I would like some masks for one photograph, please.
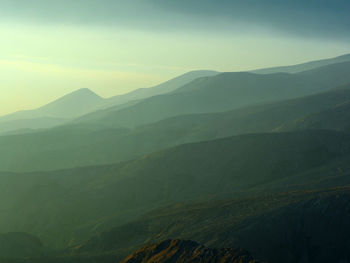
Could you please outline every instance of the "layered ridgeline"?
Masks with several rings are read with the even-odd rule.
[[[320,67],[338,63],[349,62],[350,60],[350,54],[346,54],[338,57],[309,62],[304,63],[290,66],[285,66],[268,68],[260,69],[252,71],[253,73],[266,74],[277,73],[281,72],[288,73],[299,73],[303,71],[310,70]]]
[[[132,159],[157,150],[188,142],[212,139],[244,133],[275,131],[279,129],[284,130],[290,130],[298,127],[289,123],[338,106],[348,101],[350,91],[345,88],[332,90],[327,93],[319,94],[304,98],[288,100],[280,103],[266,103],[273,98],[296,96],[295,89],[303,93],[307,90],[323,90],[320,86],[301,81],[305,87],[298,85],[289,79],[299,75],[302,80],[308,75],[316,76],[327,87],[350,80],[347,63],[336,64],[295,75],[282,74],[260,75],[245,73],[227,73],[208,78],[201,78],[172,93],[153,97],[142,101],[132,106],[113,111],[113,107],[108,109],[108,115],[104,110],[81,118],[70,124],[40,132],[0,137],[0,170],[17,171],[30,171],[69,168],[79,166],[111,163]],[[132,128],[122,128],[123,120],[132,121],[132,114],[142,119],[141,122],[155,120],[161,115],[176,115],[182,112],[202,111],[209,112],[231,107],[236,109],[239,105],[243,106],[239,109],[221,113],[191,114],[176,116],[158,122]],[[244,103],[249,103],[243,98],[249,98],[250,103],[266,102],[257,106],[243,107]],[[246,86],[237,84],[243,82],[242,75]],[[280,83],[288,83],[289,88]],[[173,96],[182,100],[172,100]],[[214,110],[214,103],[218,108]],[[159,105],[154,100],[160,101]]]
[[[33,129],[39,129],[48,128],[60,125],[80,116],[108,107],[130,103],[131,104],[138,100],[165,93],[170,92],[192,81],[197,78],[207,76],[212,76],[219,73],[213,71],[192,71],[177,77],[166,82],[151,88],[139,89],[129,93],[105,99],[100,97],[89,89],[80,89],[64,96],[48,104],[36,109],[16,112],[5,116],[0,117],[0,134],[9,133],[23,133],[31,131]]]
[[[1,170],[26,171],[57,169],[88,165],[111,163],[127,160],[158,150],[185,143],[207,140],[248,133],[287,131],[302,129],[326,129],[344,131],[349,131],[347,117],[350,111],[347,106],[350,101],[350,86],[343,86],[326,92],[295,99],[280,102],[248,107],[236,110],[220,113],[194,114],[175,117],[132,129],[114,128],[103,129],[92,125],[71,125],[36,133],[0,137],[0,164]]]
[[[152,248],[151,244],[171,239],[193,240],[208,247],[217,248],[216,252],[202,248],[213,255],[225,247],[241,247],[251,252],[254,257],[271,262],[341,262],[349,259],[349,206],[350,136],[347,123],[350,88],[344,84],[349,83],[349,63],[338,63],[295,74],[278,74],[226,73],[198,79],[174,91],[102,110],[78,119],[67,125],[43,131],[0,137],[0,170],[33,172],[0,172],[0,233],[26,232],[39,238],[56,252],[41,251],[41,242],[31,236],[24,244],[17,235],[11,247],[2,252],[0,258],[10,258],[3,262],[119,262],[136,250],[146,246],[144,255],[139,250],[128,258],[134,260],[148,260],[147,256],[153,257],[147,248]],[[161,255],[170,260],[177,247],[169,246]],[[58,168],[70,168],[63,170],[34,172],[36,170],[52,170]],[[154,113],[152,107],[153,102],[160,113]],[[178,255],[191,256],[191,252]],[[27,246],[29,253],[22,253]],[[132,117],[140,114],[140,120]]]
[[[80,242],[98,232],[128,221],[146,212],[161,206],[181,201],[236,197],[298,189],[315,189],[349,184],[350,137],[346,133],[326,131],[303,131],[303,132],[244,135],[206,142],[182,145],[159,152],[131,161],[114,165],[80,168],[51,172],[39,172],[27,174],[8,174],[4,173],[0,175],[0,203],[2,210],[0,221],[0,232],[11,231],[23,231],[38,235],[48,246],[61,247]]]
[[[222,73],[212,77],[206,77],[197,79],[170,93],[149,98],[129,107],[114,110],[111,108],[106,111],[95,113],[81,117],[77,122],[104,125],[106,124],[127,127],[133,127],[154,122],[174,116],[186,114],[216,112],[231,110],[246,106],[308,95],[350,83],[350,77],[348,73],[350,69],[350,62],[334,64],[296,74],[279,73],[263,75],[243,72]]]

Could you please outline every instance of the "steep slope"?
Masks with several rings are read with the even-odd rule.
[[[35,256],[38,257],[43,255],[45,250],[41,242],[38,238],[28,234],[24,233],[8,233],[4,234],[0,234],[0,262],[2,258],[11,258],[15,257],[19,258],[24,257],[31,257]]]
[[[253,73],[266,74],[276,73],[280,72],[289,73],[297,73],[308,70],[314,69],[320,67],[338,63],[346,62],[350,62],[350,54],[346,54],[346,55],[339,56],[334,58],[318,60],[319,61],[313,61],[305,63],[289,66],[276,67],[260,69],[252,71]]]
[[[203,263],[253,263],[257,262],[247,251],[240,249],[234,249],[230,248],[224,249],[211,249],[192,241],[172,240],[167,240],[160,243],[144,247],[138,250],[121,262],[124,263],[188,263],[192,262]]]
[[[318,131],[274,134],[257,134],[240,136],[207,142],[183,145],[128,162],[108,166],[88,167],[61,171],[26,174],[0,174],[0,204],[3,212],[0,218],[0,231],[25,231],[38,235],[44,242],[57,247],[75,243],[87,238],[96,232],[125,222],[136,216],[163,205],[181,201],[206,199],[248,195],[269,189],[269,192],[284,190],[289,187],[302,188],[308,185],[313,188],[342,185],[347,183],[349,165],[350,139],[348,135],[336,132]]]

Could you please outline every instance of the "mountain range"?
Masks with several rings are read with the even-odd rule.
[[[347,262],[350,258],[350,235],[348,226],[350,206],[349,190],[350,180],[350,63],[344,55],[335,59],[313,62],[288,68],[293,73],[243,72],[226,72],[200,71],[192,72],[153,88],[139,90],[119,97],[103,99],[87,89],[79,90],[37,110],[10,115],[1,120],[0,126],[14,122],[20,130],[7,130],[0,138],[0,234],[0,262],[6,263],[145,262],[254,262],[258,259],[268,262]],[[52,121],[52,128],[40,123],[41,118]],[[80,100],[89,102],[75,105]]]
[[[188,83],[197,78],[205,76],[211,76],[217,74],[217,72],[211,71],[192,71],[177,77],[154,87],[136,90],[126,94],[105,99],[99,96],[87,88],[77,90],[39,108],[31,110],[20,111],[0,117],[0,134],[19,131],[24,133],[31,129],[38,129],[49,128],[60,125],[80,116],[102,109],[118,105],[129,103],[156,95],[172,91]]]

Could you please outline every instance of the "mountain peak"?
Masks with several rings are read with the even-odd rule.
[[[88,88],[81,88],[79,89],[78,89],[66,95],[61,98],[62,99],[68,96],[92,96],[100,98],[102,98],[94,92]]]

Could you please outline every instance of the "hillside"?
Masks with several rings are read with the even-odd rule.
[[[75,253],[95,253],[102,251],[122,256],[138,247],[166,239],[191,239],[211,247],[227,247],[234,246],[244,247],[250,251],[254,257],[262,259],[272,263],[317,262],[325,263],[330,262],[340,262],[349,258],[349,233],[348,222],[350,218],[349,209],[349,187],[317,191],[296,191],[272,195],[258,196],[252,198],[221,201],[216,201],[188,204],[181,203],[157,210],[135,221],[116,228],[92,239],[84,245],[76,248]]]
[[[0,231],[26,231],[37,235],[50,246],[60,247],[86,239],[94,233],[125,222],[152,209],[175,202],[250,195],[255,192],[262,193],[267,189],[271,192],[283,191],[287,188],[298,189],[338,186],[349,183],[347,178],[349,165],[350,141],[348,134],[326,131],[310,131],[293,133],[243,135],[219,140],[183,145],[156,153],[131,161],[114,165],[77,168],[68,170],[25,174],[0,174],[0,204],[4,212],[0,220]]]

